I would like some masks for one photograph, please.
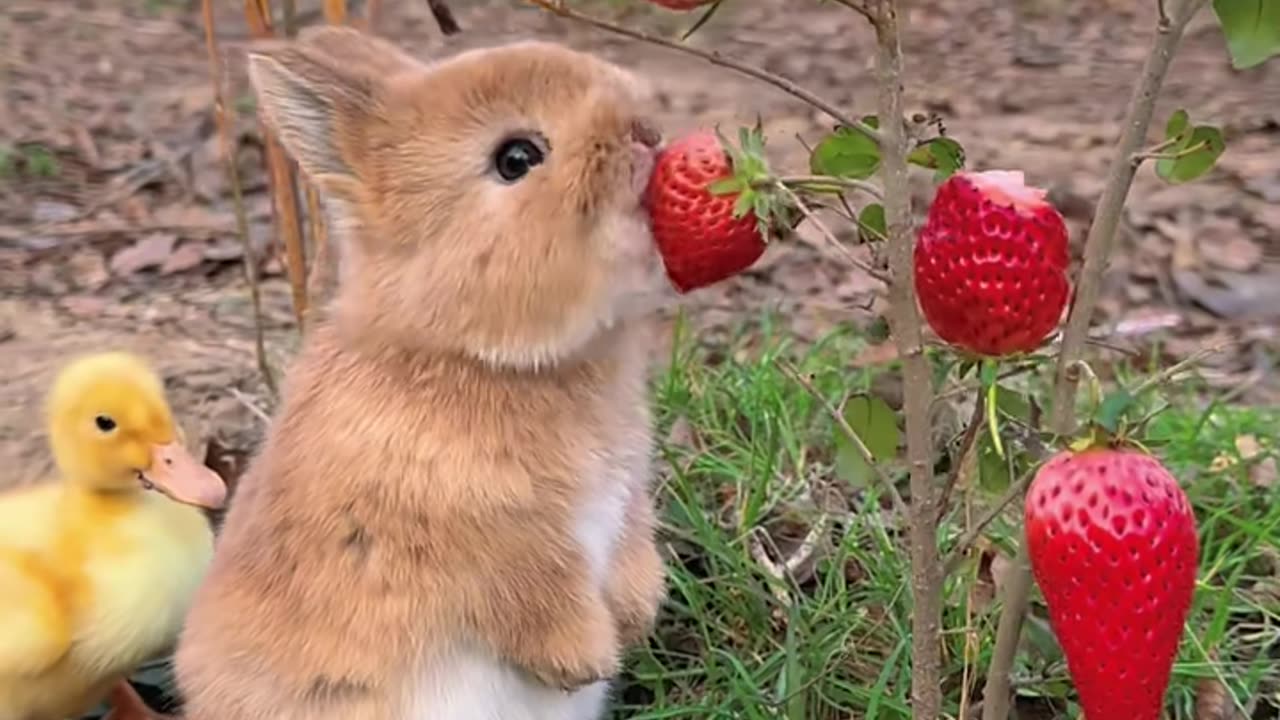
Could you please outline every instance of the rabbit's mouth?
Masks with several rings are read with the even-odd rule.
[[[662,138],[661,133],[652,122],[642,119],[634,119],[631,124],[629,137],[632,153],[632,189],[637,200],[641,202],[655,165]]]

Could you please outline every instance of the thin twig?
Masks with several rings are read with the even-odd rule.
[[[1138,384],[1129,392],[1132,396],[1136,397],[1157,386],[1171,381],[1178,374],[1197,365],[1206,358],[1239,343],[1235,341],[1227,341],[1216,345],[1201,349],[1189,356]]]
[[[229,389],[231,396],[248,410],[263,423],[269,425],[271,421],[270,416],[263,410],[256,405],[252,400],[239,390],[233,387]]]
[[[220,142],[220,148],[232,193],[233,207],[236,220],[236,229],[242,243],[243,265],[250,294],[255,331],[255,357],[264,382],[272,395],[276,394],[276,383],[266,354],[264,323],[256,257],[250,239],[246,211],[223,87],[223,73],[216,35],[215,17],[211,0],[202,0],[202,16],[205,28],[205,39],[209,61],[209,70],[214,89],[214,115]]]
[[[979,393],[976,397],[974,408],[970,418],[963,432],[961,444],[943,486],[938,505],[937,521],[941,522],[942,518],[946,515],[951,495],[969,456],[975,446],[978,435],[982,427],[985,416],[985,395]]]
[[[1020,497],[1033,477],[1033,472],[1027,472],[1007,489],[985,513],[981,516],[977,522],[963,533],[949,553],[945,562],[945,571],[947,575],[955,572],[964,561],[964,556],[985,530],[1008,506]]]
[[[1057,435],[1065,437],[1075,430],[1075,396],[1079,376],[1076,364],[1082,359],[1105,268],[1110,259],[1113,242],[1127,196],[1137,169],[1131,159],[1146,139],[1155,104],[1184,29],[1207,0],[1179,0],[1172,15],[1168,14],[1162,0],[1154,40],[1125,116],[1124,131],[1116,145],[1107,180],[1085,243],[1084,261],[1060,351],[1055,376],[1052,428]],[[1005,584],[1005,596],[984,692],[983,720],[1007,720],[1011,701],[1010,677],[1033,582],[1026,540],[1023,536]]]
[[[911,500],[909,530],[913,610],[911,614],[912,654],[911,704],[917,720],[938,720],[942,711],[942,667],[941,645],[943,577],[937,542],[937,489],[935,485],[930,407],[933,390],[932,373],[924,352],[922,324],[914,288],[912,214],[907,159],[910,143],[904,123],[903,68],[900,25],[907,19],[896,0],[878,0],[876,17],[878,110],[883,138],[882,176],[889,262],[893,280],[890,284],[890,326],[901,360]]]
[[[789,187],[847,189],[856,190],[867,194],[879,200],[883,198],[883,194],[879,187],[871,183],[861,180],[829,176],[813,175],[798,175],[777,177],[777,181]]]
[[[1058,434],[1065,436],[1074,429],[1074,416],[1076,383],[1067,370],[1083,356],[1084,345],[1100,291],[1103,271],[1108,262],[1122,211],[1136,171],[1129,159],[1141,146],[1148,132],[1156,100],[1186,25],[1207,0],[1179,0],[1167,23],[1157,28],[1154,41],[1128,109],[1123,126],[1125,130],[1116,146],[1108,177],[1085,243],[1084,261],[1064,335],[1056,372],[1053,417],[1053,427]]]
[[[459,33],[461,29],[455,18],[449,6],[445,0],[427,0],[428,7],[439,28],[443,34],[447,36]]]
[[[714,65],[733,70],[771,85],[805,102],[846,126],[883,145],[881,131],[855,119],[821,97],[789,80],[766,70],[721,54],[620,26],[569,8],[563,0],[524,0],[529,3],[561,17],[574,20],[594,27],[639,41],[698,57]]]
[[[843,414],[824,397],[817,388],[794,367],[782,360],[776,360],[779,370],[808,392],[823,408],[834,422],[848,441],[852,444],[875,474],[889,496],[896,510],[905,518],[908,513],[908,507],[890,477],[876,460],[865,443],[858,434],[848,423]]]
[[[1142,161],[1152,159],[1159,160],[1163,159],[1174,160],[1181,159],[1208,147],[1208,141],[1202,141],[1176,152],[1164,152],[1142,151],[1134,154],[1133,158],[1133,162],[1141,163]]]
[[[273,213],[278,234],[283,241],[286,269],[291,291],[291,297],[296,321],[300,330],[304,327],[307,306],[305,256],[301,219],[301,209],[293,163],[268,127],[260,121],[260,130],[264,143]],[[246,18],[255,39],[274,38],[276,34],[271,24],[271,11],[270,0],[256,0],[245,3]],[[345,14],[345,0],[325,0],[325,14],[327,20],[336,6]]]
[[[345,0],[323,0],[323,13],[326,24],[341,25],[346,23],[347,19],[347,9]]]
[[[865,4],[856,0],[834,0],[836,3],[846,7],[860,14],[875,26],[876,22],[876,16]]]
[[[872,277],[887,284],[890,282],[890,277],[870,264],[857,257],[847,245],[839,240],[835,235],[816,215],[800,196],[784,184],[778,183],[776,186],[814,226],[833,248],[840,252],[849,263],[865,272]]]

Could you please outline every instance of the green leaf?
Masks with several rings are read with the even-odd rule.
[[[1189,128],[1189,117],[1186,109],[1177,109],[1170,117],[1166,124],[1165,136],[1167,140],[1172,140],[1179,137]]]
[[[1031,404],[1029,398],[1025,395],[1001,385],[997,397],[997,409],[1005,414],[1025,422],[1029,421],[1031,414]]]
[[[744,189],[744,185],[741,179],[737,177],[729,177],[714,181],[707,186],[709,191],[713,194],[718,195],[730,194]]]
[[[1007,489],[1011,482],[1011,477],[1009,461],[997,452],[989,434],[982,432],[977,441],[979,486],[985,491],[993,493],[1000,493]]]
[[[878,203],[873,203],[866,206],[858,213],[858,224],[860,233],[864,232],[868,235],[867,240],[884,240],[887,236],[885,211],[882,205]]]
[[[738,219],[743,217],[749,212],[753,210],[754,198],[754,193],[743,192],[736,200],[733,207],[732,214],[734,219]]]
[[[1117,432],[1122,415],[1134,404],[1134,399],[1127,389],[1121,388],[1105,396],[1099,406],[1095,416],[1095,422],[1112,434]]]
[[[936,170],[935,181],[939,182],[949,177],[964,166],[965,156],[963,147],[953,139],[939,136],[915,148],[908,156],[908,162],[919,166]]]
[[[1210,170],[1225,150],[1225,143],[1220,129],[1210,126],[1198,126],[1168,153],[1179,157],[1163,158],[1157,161],[1156,170],[1157,175],[1168,182],[1176,184],[1196,179]]]
[[[863,179],[873,176],[878,169],[881,161],[880,149],[875,142],[858,131],[842,127],[823,139],[814,150],[810,159],[810,168],[813,174],[858,179]]]
[[[843,414],[845,420],[866,446],[873,458],[880,462],[896,457],[901,437],[896,415],[883,399],[867,395],[860,395],[849,398],[844,407]],[[863,486],[869,484],[873,471],[854,444],[846,437],[841,428],[835,427],[835,442],[837,451],[836,470],[840,477],[854,485]]]
[[[1280,0],[1214,0],[1213,6],[1226,39],[1233,66],[1237,69],[1245,69],[1261,64],[1271,57],[1280,54]]]

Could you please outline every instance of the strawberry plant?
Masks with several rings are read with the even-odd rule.
[[[949,573],[971,562],[984,522],[957,539],[938,532],[959,474],[976,472],[981,486],[995,491],[985,523],[1025,494],[1025,535],[1009,573],[980,701],[983,720],[1006,720],[1013,695],[1010,681],[1034,584],[1038,583],[1080,704],[1089,720],[1157,720],[1196,585],[1197,523],[1178,480],[1143,445],[1149,415],[1135,418],[1144,397],[1186,366],[1103,396],[1085,357],[1086,340],[1123,206],[1137,171],[1147,161],[1168,184],[1189,183],[1209,172],[1226,149],[1222,131],[1179,108],[1164,121],[1162,139],[1149,141],[1156,99],[1186,27],[1210,3],[1235,68],[1252,68],[1280,52],[1280,0],[1157,0],[1153,36],[1083,248],[1083,266],[1071,277],[1067,227],[1030,168],[970,168],[962,144],[946,133],[940,118],[903,114],[901,34],[908,15],[896,0],[833,0],[868,21],[876,34],[877,107],[860,115],[830,103],[800,83],[718,53],[590,16],[569,0],[527,0],[552,13],[737,70],[805,101],[834,122],[833,130],[806,143],[809,162],[802,175],[775,171],[758,128],[731,141],[716,127],[673,141],[648,190],[655,233],[674,285],[683,292],[716,283],[753,265],[766,249],[766,240],[787,241],[787,230],[803,219],[847,260],[887,283],[889,329],[901,366],[903,422],[881,398],[860,394],[831,410],[839,471],[850,483],[873,483],[892,500],[911,553],[911,716],[924,719],[978,715],[965,690],[957,707],[944,696],[943,613]],[[958,444],[938,444],[933,409],[943,383],[968,389],[972,416]],[[709,5],[683,36],[700,29],[725,1],[648,0],[661,8],[682,12]],[[933,200],[921,219],[911,207],[909,184],[914,171],[936,184]],[[1050,374],[1053,391],[1044,398],[1013,385],[1010,377]],[[1091,400],[1080,423],[1077,385],[1088,377]],[[851,241],[872,246],[871,264],[850,252]],[[843,237],[828,226],[831,217],[848,225]],[[905,458],[897,457],[899,435],[905,437]],[[787,370],[817,396],[811,383]]]

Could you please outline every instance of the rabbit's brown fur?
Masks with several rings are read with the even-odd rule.
[[[648,480],[651,437],[646,383],[648,311],[670,295],[638,201],[652,155],[643,85],[611,64],[557,46],[530,42],[467,53],[429,67],[355,30],[325,28],[251,58],[251,73],[264,118],[322,193],[341,249],[341,282],[330,312],[312,328],[288,375],[281,408],[228,513],[208,579],[196,599],[177,654],[177,675],[190,720],[533,720],[585,720],[599,716],[605,680],[617,670],[621,648],[648,633],[663,594],[663,568],[655,544]],[[498,183],[485,163],[504,136],[542,132],[550,148],[545,161],[516,184]]]

